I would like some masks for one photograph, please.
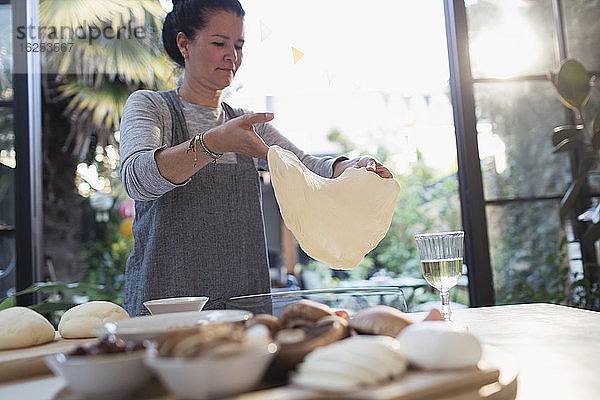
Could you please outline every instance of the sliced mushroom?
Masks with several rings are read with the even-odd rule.
[[[171,357],[195,357],[225,342],[238,342],[240,343],[245,341],[245,333],[243,325],[226,323],[220,323],[218,324],[204,325],[184,330],[172,332],[161,337],[157,342],[158,352],[160,356]]]
[[[320,325],[316,325],[306,330],[305,339],[301,341],[291,343],[279,342],[281,351],[277,354],[272,367],[280,372],[286,372],[293,368],[304,359],[306,355],[316,348],[327,345],[347,337],[347,326],[343,323],[339,317],[335,317],[330,320],[323,321]],[[282,329],[279,334],[286,331]]]
[[[285,306],[281,311],[278,318],[281,326],[288,329],[290,321],[299,320],[303,320],[315,322],[325,316],[334,314],[332,310],[326,305],[311,300],[303,299],[302,300],[296,301]]]
[[[287,321],[285,325],[287,329],[304,329],[311,328],[315,323],[316,322],[304,319],[292,319]]]
[[[306,339],[306,332],[301,329],[281,329],[275,336],[275,340],[277,340],[280,344],[285,345],[291,345],[299,343]]]
[[[412,323],[404,314],[403,312],[392,307],[382,305],[364,309],[356,313],[349,321],[349,326],[361,334],[383,335],[396,337],[400,331]]]
[[[269,329],[271,336],[275,337],[274,336],[278,331],[282,329],[281,325],[275,317],[269,314],[258,314],[246,322],[246,327],[249,328],[255,325],[260,324],[265,325]]]
[[[348,330],[349,323],[348,320],[342,317],[335,315],[330,315],[332,316],[327,316],[323,317],[316,322],[314,326],[319,326],[328,324],[331,321],[337,321]]]

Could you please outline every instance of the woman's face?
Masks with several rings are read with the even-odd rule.
[[[242,49],[244,42],[244,27],[243,18],[238,16],[231,12],[223,11],[218,11],[210,17],[205,28],[197,32],[193,41],[187,40],[184,34],[182,41],[178,35],[178,43],[183,55],[187,57],[185,65],[185,78],[193,80],[212,90],[221,90],[230,85],[236,73],[242,62]]]

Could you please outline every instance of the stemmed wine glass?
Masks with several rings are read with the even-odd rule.
[[[457,231],[453,232],[427,233],[414,235],[421,262],[424,278],[431,286],[440,291],[441,303],[441,312],[445,321],[450,321],[452,315],[449,298],[449,291],[452,287],[456,286],[462,273],[464,232],[462,231]]]

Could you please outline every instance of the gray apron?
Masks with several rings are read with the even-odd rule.
[[[241,154],[236,154],[237,164],[210,163],[198,171],[186,185],[174,189],[153,201],[135,201],[135,217],[133,225],[134,248],[126,263],[124,290],[124,307],[131,316],[149,314],[142,302],[148,300],[184,296],[208,296],[209,300],[204,309],[223,309],[227,299],[234,296],[270,292],[270,284],[265,233],[262,212],[262,196],[258,174],[252,158]],[[175,91],[160,92],[169,106],[173,123],[172,144],[182,143],[190,138],[182,111],[183,107]],[[233,109],[222,102],[228,120],[234,118]]]

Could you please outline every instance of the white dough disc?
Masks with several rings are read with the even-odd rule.
[[[302,248],[308,255],[332,268],[341,269],[354,269],[367,253],[376,247],[386,234],[390,226],[395,207],[400,191],[400,186],[396,180],[383,178],[365,168],[348,168],[338,177],[334,179],[324,178],[314,173],[301,163],[295,154],[278,146],[270,146],[268,153],[268,163],[274,190],[284,222],[293,233]]]
[[[31,346],[45,343],[53,341],[55,337],[55,330],[51,323],[44,317],[40,314],[28,308],[22,307],[11,307],[4,310],[0,311],[0,350],[4,350]]]

